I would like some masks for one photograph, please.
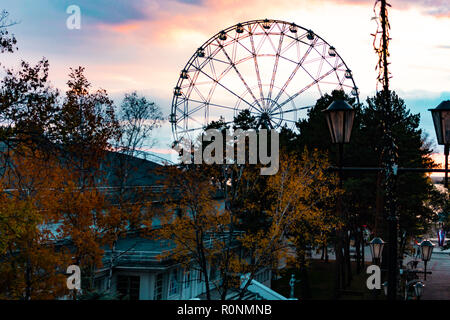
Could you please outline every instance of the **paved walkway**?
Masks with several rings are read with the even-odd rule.
[[[450,300],[450,250],[441,251],[441,249],[436,246],[433,252],[431,260],[427,266],[427,271],[431,271],[433,273],[427,275],[427,280],[423,281],[423,275],[420,275],[421,280],[425,283],[425,287],[423,291],[422,300]],[[369,249],[368,245],[365,249],[365,253],[366,261],[371,261],[370,247]],[[312,259],[320,259],[320,253],[312,252]],[[421,260],[416,268],[424,270],[424,265]],[[335,260],[334,253],[329,252],[329,260]],[[406,264],[413,257],[406,257],[403,264]]]
[[[427,270],[432,271],[432,274],[427,274],[427,279],[428,280],[424,281],[425,285],[422,298],[424,300],[450,300],[450,255],[443,253],[438,253],[439,248],[435,250],[429,263],[428,262]],[[419,265],[419,267],[423,268],[423,264],[422,261]]]

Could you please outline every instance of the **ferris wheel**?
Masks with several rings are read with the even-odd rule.
[[[172,126],[173,136],[176,142],[185,137],[194,138],[212,121],[222,119],[227,123],[233,122],[234,117],[244,110],[248,110],[258,123],[269,128],[278,128],[285,125],[295,130],[295,122],[306,115],[307,110],[324,94],[336,90],[342,90],[358,98],[359,93],[350,70],[334,48],[312,31],[286,21],[264,19],[239,23],[217,33],[198,48],[181,71],[178,81],[173,92],[172,108],[169,120]]]

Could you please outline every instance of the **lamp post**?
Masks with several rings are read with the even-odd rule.
[[[426,285],[419,281],[416,283],[415,283],[413,287],[414,287],[415,294],[417,298],[417,300],[421,300],[420,299],[422,295],[423,289],[425,286]]]
[[[434,246],[429,240],[425,240],[420,243],[421,250],[421,257],[424,263],[425,268],[424,269],[424,280],[426,280],[427,270],[427,263],[431,258]]]
[[[379,265],[380,264],[383,248],[385,243],[381,238],[377,237],[370,242],[370,246],[372,258],[375,264]]]
[[[349,143],[355,114],[355,110],[344,100],[336,100],[331,103],[327,109],[323,110],[327,123],[330,132],[331,138],[333,144],[338,144],[339,148],[338,152],[338,165],[339,189],[342,189],[342,181],[343,173],[342,175],[343,157],[343,143]],[[336,276],[335,293],[337,297],[338,295],[341,281],[340,272],[343,260],[342,251],[343,234],[342,230],[337,230],[336,255]],[[336,208],[338,217],[343,218],[342,202],[342,198],[340,195],[337,200],[337,206]]]
[[[395,196],[396,180],[398,172],[445,172],[447,178],[448,165],[447,164],[450,142],[450,100],[444,101],[434,109],[431,109],[439,144],[444,144],[446,147],[446,169],[420,168],[399,168],[397,162],[397,150],[392,133],[390,129],[390,121],[389,112],[386,112],[385,122],[383,124],[385,130],[385,150],[383,162],[383,166],[374,168],[366,167],[342,167],[343,149],[343,144],[349,142],[355,114],[355,110],[343,100],[336,100],[324,111],[333,144],[339,144],[339,167],[330,169],[339,172],[339,187],[342,188],[342,174],[344,170],[353,171],[375,172],[384,171],[386,176],[385,178],[386,200],[385,208],[389,227],[388,280],[385,284],[388,297],[389,300],[395,300],[397,295],[398,266],[397,255],[397,248],[398,218],[396,214],[396,201]],[[422,259],[425,263],[425,272],[428,260],[430,260],[433,246],[432,242],[421,242],[425,245],[420,248],[425,250],[425,256],[422,249]],[[337,261],[341,261],[342,249],[341,245],[342,237],[341,232],[338,232],[337,237],[336,257]],[[390,104],[389,91],[385,90],[385,103],[384,107],[387,111]],[[339,196],[337,204],[337,212],[339,217],[342,217],[342,201]],[[336,277],[339,282],[339,275]]]
[[[448,161],[450,141],[450,99],[442,102],[434,109],[428,109],[431,111],[435,129],[438,142],[439,145],[444,145],[445,161],[445,187],[448,188]]]
[[[389,227],[388,292],[388,296],[390,300],[396,300],[397,284],[397,274],[398,270],[397,261],[397,240],[398,218],[395,212],[395,190],[397,171],[397,150],[390,128],[390,119],[387,111],[390,106],[389,90],[385,89],[385,104],[384,106],[387,118],[383,125],[386,131],[384,137],[386,141],[385,146],[386,152],[384,153],[383,168],[386,176],[385,180],[386,198],[386,210]],[[355,114],[355,110],[346,102],[342,100],[336,100],[324,111],[332,142],[339,145],[338,165],[339,179],[339,187],[342,188],[342,176],[343,168],[342,164],[343,154],[343,143],[349,143]],[[338,242],[336,259],[340,262],[341,248],[342,235],[340,231],[337,236]],[[342,200],[339,196],[337,206],[337,215],[342,218]]]

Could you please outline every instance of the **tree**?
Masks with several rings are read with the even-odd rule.
[[[305,150],[300,157],[295,154],[286,152],[282,153],[280,161],[280,167],[277,174],[269,177],[267,184],[260,193],[266,193],[270,204],[265,210],[269,223],[267,230],[263,229],[256,233],[244,233],[243,238],[243,248],[251,248],[254,256],[246,267],[246,272],[250,272],[250,280],[259,268],[278,262],[281,258],[287,254],[287,249],[293,245],[297,250],[297,261],[301,271],[304,293],[304,297],[308,296],[308,286],[307,267],[305,259],[306,244],[319,244],[322,240],[321,233],[328,232],[339,225],[339,220],[332,217],[332,210],[338,191],[335,187],[336,183],[336,177],[325,172],[329,165],[326,157],[318,151],[309,152]]]
[[[121,136],[117,143],[117,148],[119,152],[132,156],[134,156],[139,153],[143,147],[152,147],[154,143],[154,139],[151,134],[154,129],[160,126],[160,122],[163,118],[160,108],[154,102],[150,102],[146,97],[138,95],[136,91],[131,93],[126,93],[123,101],[117,113],[121,131]]]
[[[383,135],[381,122],[385,121],[382,110],[382,92],[378,93],[373,97],[367,99],[367,105],[354,105],[355,101],[346,96],[343,92],[335,91],[331,95],[325,94],[308,113],[308,118],[298,122],[299,135],[291,139],[290,145],[301,151],[306,145],[308,149],[315,148],[328,152],[332,163],[336,163],[337,156],[336,149],[330,142],[328,129],[324,118],[321,112],[335,99],[343,99],[350,103],[356,109],[356,113],[350,145],[344,146],[344,166],[365,167],[378,167],[382,166]],[[383,172],[376,174],[364,172],[351,173],[346,171],[345,175],[343,200],[345,216],[345,225],[360,246],[364,249],[364,241],[362,235],[362,228],[366,225],[379,236],[386,238],[385,231],[385,218],[383,214],[384,203],[383,192]],[[408,167],[429,168],[433,166],[430,156],[431,152],[428,142],[419,127],[419,115],[411,114],[404,102],[395,92],[391,92],[393,133],[398,147],[399,167]],[[431,181],[423,173],[403,173],[398,177],[397,196],[397,211],[400,216],[400,228],[405,231],[404,235],[411,237],[426,230],[431,213],[427,204],[432,188]],[[343,273],[344,283],[349,284],[351,273],[349,255],[345,254],[347,277]],[[348,253],[348,236],[344,244]],[[405,243],[407,238],[403,238],[401,243]]]
[[[116,113],[119,126],[120,134],[113,143],[115,150],[120,154],[115,154],[110,160],[109,166],[116,179],[114,181],[114,186],[117,190],[114,194],[114,206],[110,215],[112,218],[110,223],[111,227],[108,236],[110,237],[111,249],[109,265],[109,272],[107,284],[107,290],[109,291],[111,287],[113,269],[120,257],[115,251],[117,242],[121,236],[125,236],[129,232],[139,228],[143,220],[147,220],[151,219],[149,213],[142,217],[142,211],[149,212],[146,208],[149,194],[132,180],[145,179],[145,177],[138,177],[137,173],[139,169],[135,157],[141,157],[145,158],[146,154],[142,149],[144,147],[151,147],[154,142],[151,135],[153,130],[159,126],[159,121],[162,120],[162,114],[159,107],[153,102],[148,101],[144,96],[140,97],[135,91],[129,94],[125,94],[125,98]],[[148,172],[144,174],[152,174]]]
[[[60,111],[56,116],[58,120],[58,141],[61,145],[63,150],[62,155],[72,166],[81,173],[81,179],[80,183],[82,187],[86,184],[94,183],[93,178],[98,172],[95,171],[99,169],[107,151],[111,149],[111,141],[120,137],[119,123],[116,118],[113,105],[113,101],[109,98],[105,90],[101,89],[93,92],[89,92],[91,85],[85,76],[83,67],[79,67],[71,70],[67,84],[69,88],[67,92]]]
[[[55,116],[57,120],[57,141],[60,148],[58,154],[62,160],[62,164],[67,170],[67,179],[60,205],[61,215],[61,232],[70,239],[74,249],[75,263],[83,268],[86,281],[84,287],[90,291],[93,287],[93,281],[96,268],[102,264],[103,247],[109,245],[114,241],[116,234],[120,233],[127,225],[125,217],[126,211],[114,205],[107,196],[103,189],[108,180],[110,169],[106,160],[106,156],[112,147],[111,142],[120,138],[120,127],[114,111],[113,102],[108,96],[105,90],[100,89],[93,92],[90,91],[91,84],[84,75],[84,68],[80,67],[71,70],[67,84],[69,88],[59,111]]]
[[[8,28],[18,23],[9,19],[9,12],[3,9],[0,13],[0,53],[8,52],[12,52],[17,49],[16,45],[17,41],[14,35],[10,35],[7,28]]]
[[[67,293],[64,273],[71,260],[70,252],[61,247],[57,247],[57,241],[63,240],[54,226],[58,219],[57,215],[58,211],[57,207],[59,191],[63,186],[62,171],[57,161],[50,161],[37,157],[32,157],[32,153],[28,146],[18,146],[21,150],[10,155],[15,166],[8,166],[6,171],[1,180],[0,191],[0,251],[0,297],[4,299],[54,299]]]
[[[0,121],[2,125],[0,128],[0,143],[5,146],[7,150],[13,148],[19,144],[26,144],[34,150],[40,149],[42,157],[53,150],[53,144],[55,141],[54,130],[57,126],[55,116],[60,108],[57,103],[59,93],[51,87],[48,81],[48,77],[49,65],[47,60],[43,59],[35,66],[31,66],[22,60],[21,65],[21,69],[17,72],[11,69],[7,69],[5,77],[0,81]],[[3,164],[8,163],[7,159],[4,159]],[[3,156],[9,154],[4,151]]]
[[[185,170],[174,167],[168,167],[164,172],[164,180],[160,182],[165,186],[162,197],[164,206],[160,219],[161,227],[156,230],[156,235],[159,239],[172,241],[171,251],[160,258],[170,258],[182,264],[185,269],[197,270],[205,283],[207,300],[211,299],[212,284],[209,275],[209,265],[221,263],[216,260],[218,252],[220,254],[223,247],[223,237],[227,230],[231,217],[227,211],[218,208],[219,203],[214,200],[215,189],[208,178],[200,168],[193,168],[189,170]]]
[[[273,268],[287,253],[290,245],[319,240],[314,234],[318,230],[327,230],[334,225],[324,223],[328,215],[323,209],[323,204],[331,201],[334,197],[335,192],[331,187],[334,179],[325,173],[328,163],[318,152],[311,153],[305,152],[301,159],[286,154],[281,157],[279,174],[269,176],[267,184],[258,184],[259,171],[250,166],[243,166],[240,179],[246,182],[237,189],[237,194],[243,190],[245,185],[255,188],[254,192],[259,192],[261,198],[267,198],[270,204],[263,209],[258,202],[243,202],[242,212],[258,211],[265,212],[267,227],[248,232],[238,228],[239,218],[236,214],[237,208],[233,208],[233,197],[223,197],[224,205],[220,206],[213,196],[219,191],[223,192],[219,184],[214,183],[209,171],[204,169],[204,165],[192,165],[186,168],[171,167],[166,169],[166,175],[163,182],[166,191],[161,198],[165,200],[161,218],[161,227],[157,232],[160,239],[171,239],[172,246],[163,257],[174,259],[187,269],[197,268],[206,284],[206,298],[211,299],[211,288],[213,283],[223,300],[233,293],[241,299],[257,273],[265,268]],[[218,269],[221,282],[211,282],[207,267],[213,264]],[[246,275],[241,285],[241,275]]]

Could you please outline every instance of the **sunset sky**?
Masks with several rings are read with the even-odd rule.
[[[19,51],[13,54],[2,54],[2,65],[16,68],[21,58],[34,63],[44,56],[50,61],[50,78],[54,86],[64,90],[69,67],[84,66],[88,78],[95,88],[101,87],[107,90],[116,102],[120,102],[124,93],[136,90],[159,104],[165,116],[169,115],[173,88],[184,65],[199,46],[218,31],[242,21],[265,18],[285,20],[312,30],[333,45],[352,70],[362,101],[369,95],[373,95],[376,87],[376,76],[375,67],[377,58],[373,50],[371,33],[376,31],[376,23],[372,21],[374,0],[285,0],[271,1],[181,0],[177,1],[165,0],[81,0],[23,0],[9,1],[1,0],[0,7],[10,12],[10,17],[20,23],[10,28],[18,40]],[[391,29],[391,56],[392,88],[403,98],[414,113],[420,112],[422,129],[435,141],[435,136],[430,114],[427,110],[450,98],[450,2],[446,0],[392,0],[390,13]],[[66,29],[66,8],[70,5],[78,5],[81,10],[81,30]],[[172,140],[167,123],[160,131],[155,151],[166,152]],[[435,151],[443,152],[439,146]]]

